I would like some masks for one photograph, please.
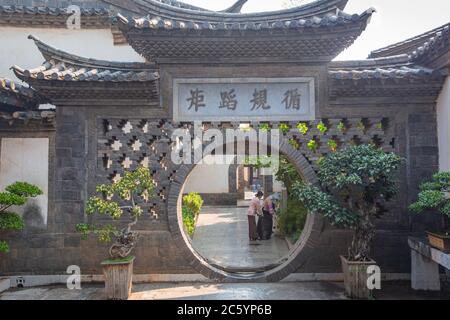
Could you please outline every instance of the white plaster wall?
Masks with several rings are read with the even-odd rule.
[[[229,183],[228,179],[229,169],[230,165],[220,164],[198,164],[193,170],[189,176],[184,188],[184,193],[194,192],[207,194],[228,193],[229,191]],[[208,156],[204,159],[210,163],[214,162],[214,156]]]
[[[276,192],[283,192],[281,191],[285,188],[284,187],[283,183],[279,181],[274,177],[273,191]]]
[[[48,179],[49,169],[48,165],[49,147],[49,138],[2,138],[1,143],[0,168],[0,191],[4,191],[4,188],[17,181],[26,182],[36,185],[43,191],[43,195],[28,201],[27,205],[21,208],[13,208],[13,211],[22,214],[36,205],[45,225],[47,223],[48,203]]]
[[[438,137],[439,141],[439,151],[440,157],[439,161],[440,165],[440,170],[450,172],[450,76],[448,76],[443,89],[438,99],[437,106]]]
[[[11,66],[17,65],[23,68],[33,68],[41,65],[44,59],[35,45],[33,41],[26,38],[31,34],[37,37],[42,41],[57,48],[73,54],[96,59],[126,62],[142,62],[145,60],[133,50],[130,45],[118,46],[113,46],[113,37],[110,29],[104,29],[94,30],[84,29],[78,30],[43,28],[0,27],[0,76],[15,79],[13,72],[9,70]]]

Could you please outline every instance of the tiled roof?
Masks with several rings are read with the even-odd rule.
[[[422,46],[428,41],[433,38],[439,33],[449,28],[450,24],[448,23],[444,25],[432,30],[403,41],[393,44],[389,46],[372,51],[369,56],[369,59],[385,57],[397,55],[402,54],[410,54],[415,51]]]
[[[67,18],[73,14],[66,8],[26,6],[16,5],[10,6],[0,5],[0,25],[16,25],[43,26],[66,27]],[[89,28],[110,27],[110,10],[106,8],[80,8],[82,17],[81,22],[82,27]]]
[[[199,21],[182,21],[175,19],[165,19],[157,16],[155,17],[147,16],[143,18],[127,18],[121,15],[118,16],[118,20],[122,23],[124,29],[127,27],[134,27],[140,29],[158,29],[188,31],[225,31],[227,30],[240,32],[241,31],[260,31],[283,30],[287,31],[308,28],[314,28],[343,26],[357,22],[367,22],[374,10],[370,9],[360,15],[357,14],[351,15],[340,11],[335,14],[321,17],[316,16],[304,18],[295,17],[286,19],[282,17],[274,21],[263,19],[249,19],[244,22],[241,18],[219,21]]]
[[[445,76],[444,72],[437,70],[435,70],[411,63],[410,59],[406,54],[393,57],[355,61],[334,62],[330,64],[329,74],[331,79],[340,80],[355,80],[378,79],[398,79],[433,78],[441,78]]]
[[[239,1],[233,6],[226,10],[219,12],[211,11],[199,8],[191,9],[181,2],[168,0],[132,0],[145,12],[151,16],[158,16],[162,18],[191,21],[201,21],[220,22],[229,19],[233,22],[243,22],[259,20],[260,21],[273,21],[291,19],[297,19],[316,16],[320,17],[330,14],[335,14],[339,10],[343,10],[349,0],[319,0],[300,6],[288,9],[276,11],[255,13],[242,14],[233,9],[234,6],[240,8],[244,3]]]
[[[435,33],[435,35],[411,53],[410,56],[413,61],[419,61],[423,59],[427,55],[434,51],[438,53],[440,51],[444,51],[448,52],[450,49],[450,25],[447,25],[439,31]]]
[[[49,122],[55,118],[55,110],[40,110],[39,105],[48,102],[34,90],[30,88],[14,82],[14,81],[4,78],[0,78],[0,120],[6,120],[11,123],[17,120],[40,120],[44,119]]]
[[[44,62],[41,66],[31,69],[26,69],[16,66],[12,68],[17,77],[27,83],[41,95],[46,98],[54,105],[59,106],[65,103],[78,103],[92,105],[99,104],[127,106],[133,105],[158,107],[160,103],[159,94],[159,73],[156,69],[154,64],[144,63],[113,62],[86,58],[64,52],[46,44],[31,35],[29,38],[33,40],[45,58]]]
[[[441,90],[447,74],[444,70],[428,68],[412,62],[409,56],[405,54],[391,57],[354,61],[340,61],[330,63],[329,68],[330,88],[329,92],[333,102],[331,103],[348,103],[347,98],[355,98],[360,99],[355,103],[361,103],[361,100],[371,97],[387,99],[382,101],[387,101],[398,102],[402,99],[407,102],[417,98],[432,103],[437,97]]]
[[[210,13],[201,14],[191,11],[183,13],[192,20],[185,20],[178,14],[169,15],[169,10],[159,15],[151,15],[141,18],[130,18],[119,14],[117,18],[117,25],[124,35],[131,46],[149,61],[163,62],[186,61],[194,61],[223,62],[240,60],[254,62],[258,59],[274,61],[306,61],[329,62],[346,48],[350,46],[365,29],[375,9],[370,9],[360,14],[347,14],[337,9],[333,14],[307,16],[305,12],[313,12],[313,10],[303,10],[298,8],[274,12],[252,14]],[[331,1],[316,1],[315,3],[329,3]]]
[[[67,16],[72,14],[67,8],[49,7],[30,6],[14,5],[10,6],[0,5],[0,13],[8,14],[13,14],[17,13],[22,14],[39,15],[37,14],[57,16],[62,15]],[[109,14],[109,10],[105,8],[80,8],[82,15],[87,16],[101,16]]]
[[[23,69],[17,66],[12,67],[14,71],[19,78],[24,80],[32,78],[32,79],[62,81],[94,81],[117,82],[142,82],[155,81],[159,79],[159,74],[155,69],[154,64],[136,63],[113,62],[86,58],[70,54],[50,46],[46,44],[31,35],[29,38],[34,40],[46,60],[41,67],[30,69]]]

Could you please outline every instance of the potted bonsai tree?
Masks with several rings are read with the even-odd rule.
[[[86,208],[86,214],[91,215],[96,213],[104,215],[109,215],[115,221],[119,220],[125,213],[129,214],[132,220],[125,228],[119,230],[117,227],[111,224],[100,226],[93,224],[78,224],[76,227],[77,231],[82,234],[85,240],[89,234],[96,234],[100,242],[107,243],[114,242],[109,250],[110,259],[102,263],[105,280],[106,298],[114,300],[126,300],[130,296],[132,284],[133,264],[135,257],[131,255],[136,243],[139,234],[131,228],[138,223],[139,217],[143,215],[143,210],[139,203],[147,202],[153,195],[154,189],[154,183],[148,168],[140,167],[134,171],[125,173],[123,177],[110,184],[106,184],[97,186],[96,191],[102,195],[92,197],[87,201]]]
[[[418,197],[418,201],[414,203],[410,206],[410,210],[414,213],[421,213],[428,210],[437,210],[442,214],[444,230],[443,231],[439,230],[435,232],[428,232],[428,238],[431,245],[445,252],[450,252],[450,227],[449,223],[450,213],[450,172],[444,172],[435,174],[430,182],[423,183],[420,187],[421,191]]]
[[[6,187],[4,192],[0,192],[0,231],[21,231],[24,227],[24,222],[21,216],[16,213],[9,211],[10,208],[14,206],[21,206],[25,205],[29,198],[33,198],[42,195],[42,191],[36,186],[25,182],[17,182],[7,187]],[[10,249],[8,244],[5,240],[0,240],[0,252],[8,253]]]
[[[305,206],[312,213],[320,213],[327,217],[333,225],[342,228],[347,228],[353,230],[353,238],[347,256],[341,256],[346,292],[350,298],[366,299],[370,297],[370,292],[367,286],[367,268],[375,263],[371,256],[371,246],[375,233],[374,219],[380,218],[385,209],[385,203],[396,194],[396,172],[402,162],[401,158],[393,153],[387,153],[371,145],[361,145],[348,147],[331,154],[319,161],[318,177],[322,188],[297,182],[294,187],[294,194]]]

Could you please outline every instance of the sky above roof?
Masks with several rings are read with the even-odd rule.
[[[341,54],[336,60],[346,60],[365,59],[371,51],[399,42],[423,33],[450,22],[450,0],[350,0],[344,12],[351,13],[361,13],[371,7],[377,8],[377,13],[374,14],[371,22],[366,30],[358,40],[348,49]],[[284,0],[249,0],[247,4],[243,7],[243,12],[256,12],[278,10],[282,9]],[[183,2],[213,10],[222,10],[234,4],[237,0],[223,0],[219,1],[203,0],[182,0]],[[305,0],[304,3],[312,2],[315,0]]]

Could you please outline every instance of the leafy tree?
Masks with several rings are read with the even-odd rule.
[[[275,176],[278,181],[283,182],[284,185],[289,193],[292,189],[292,186],[297,182],[302,180],[297,170],[294,165],[290,162],[286,156],[280,154],[278,171],[276,172]]]
[[[450,192],[450,172],[442,172],[434,175],[433,176],[430,182],[423,183],[420,187],[420,191],[417,202],[414,203],[409,207],[412,212],[417,213],[421,213],[427,210],[438,210],[442,214],[444,218],[447,218],[444,224],[448,225],[448,218],[450,218],[450,198],[447,196]]]
[[[136,225],[139,219],[143,214],[143,209],[138,202],[148,202],[154,195],[154,183],[149,170],[143,167],[140,167],[134,171],[125,172],[124,177],[111,184],[104,184],[97,186],[96,191],[102,196],[96,196],[92,197],[87,201],[86,208],[86,214],[91,215],[97,214],[104,215],[108,215],[115,221],[119,220],[125,213],[129,214],[133,221],[127,225],[127,227],[119,231],[114,225],[110,224],[100,226],[89,224],[77,224],[76,231],[82,234],[85,240],[89,234],[95,234],[100,242],[107,243],[115,241],[109,252],[112,259],[117,259],[126,258],[134,248],[139,233],[132,231],[132,227]]]
[[[34,198],[42,194],[42,191],[37,186],[24,182],[17,182],[5,188],[5,192],[0,192],[0,231],[8,231],[6,230],[19,231],[24,229],[24,222],[21,216],[16,213],[7,211],[13,206],[21,206],[25,205],[29,198]],[[0,252],[9,252],[9,246],[7,242],[3,240],[0,240]]]
[[[397,194],[396,181],[396,172],[402,163],[402,159],[393,153],[387,153],[371,145],[361,145],[359,146],[351,146],[333,153],[322,159],[319,163],[318,177],[322,188],[300,183],[294,184],[294,196],[301,201],[311,213],[319,213],[328,218],[333,225],[343,228],[351,228],[354,232],[353,240],[349,249],[348,258],[352,261],[370,261],[370,250],[375,231],[374,220],[381,217],[385,210],[385,203]]]

